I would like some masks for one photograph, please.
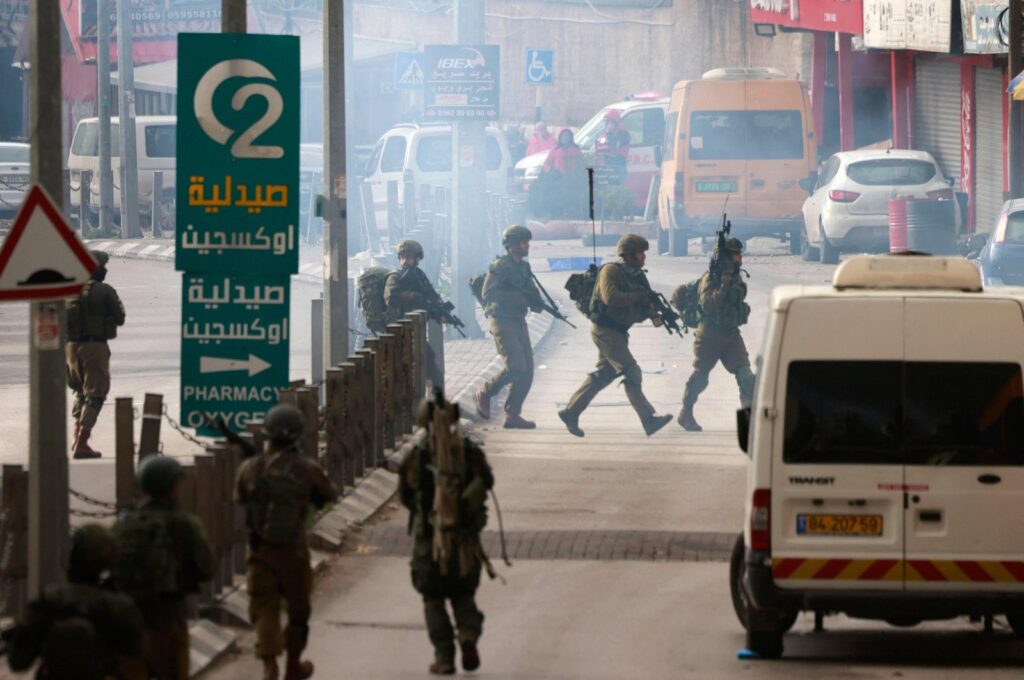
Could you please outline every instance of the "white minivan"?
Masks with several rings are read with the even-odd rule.
[[[731,584],[734,604],[748,631],[748,648],[763,657],[777,658],[783,651],[782,638],[800,611],[884,620],[898,626],[965,615],[984,617],[1004,615],[1018,636],[1024,634],[1024,535],[1019,522],[1024,499],[1024,289],[983,290],[978,268],[966,259],[913,256],[858,256],[844,262],[835,272],[832,286],[782,286],[773,292],[753,405],[738,415],[739,444],[750,455],[745,531],[734,555]]]

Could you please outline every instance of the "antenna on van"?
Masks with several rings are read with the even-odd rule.
[[[593,253],[592,262],[596,267],[596,227],[595,220],[594,197],[594,175],[595,171],[593,167],[587,167],[589,190],[589,213],[592,224],[592,241]]]

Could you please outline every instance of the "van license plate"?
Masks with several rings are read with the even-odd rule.
[[[883,532],[883,519],[881,515],[849,515],[827,514],[808,514],[802,513],[797,515],[797,534],[802,535],[876,536],[881,536]]]
[[[696,184],[696,192],[726,192],[731,193],[737,191],[737,182],[702,182],[698,181]]]

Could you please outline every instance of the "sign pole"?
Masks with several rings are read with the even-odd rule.
[[[247,29],[246,0],[221,0],[221,11],[222,33],[246,33]]]
[[[99,124],[98,134],[99,140],[99,214],[98,227],[105,232],[113,223],[112,208],[113,200],[111,138],[111,110],[110,47],[111,29],[109,0],[97,0],[97,65],[98,91],[97,95]],[[87,206],[82,205],[79,210],[86,210]]]
[[[1009,143],[1009,198],[1017,198],[1024,195],[1024,137],[1024,105],[1010,94],[1008,129]],[[1009,0],[1009,36],[1008,59],[1009,78],[1011,82],[1024,68],[1024,62],[1021,43],[1024,38],[1024,4],[1019,0]]]
[[[30,381],[28,589],[30,598],[39,595],[44,587],[62,580],[69,543],[66,416],[63,332],[64,302],[31,302],[30,325]],[[58,2],[31,2],[29,8],[31,131],[31,180],[53,196],[63,196],[60,35],[62,29]],[[57,325],[57,338],[39,343],[42,334],[38,332],[44,325],[51,330]]]
[[[118,9],[117,32],[119,87],[119,114],[121,185],[120,201],[121,223],[121,237],[127,239],[134,235],[138,226],[138,175],[135,124],[135,99],[132,26],[130,0],[116,0]]]

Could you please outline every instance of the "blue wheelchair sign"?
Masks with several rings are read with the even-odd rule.
[[[549,85],[553,84],[553,64],[554,50],[546,49],[527,49],[526,55],[525,76],[525,81],[528,84],[541,85]]]

